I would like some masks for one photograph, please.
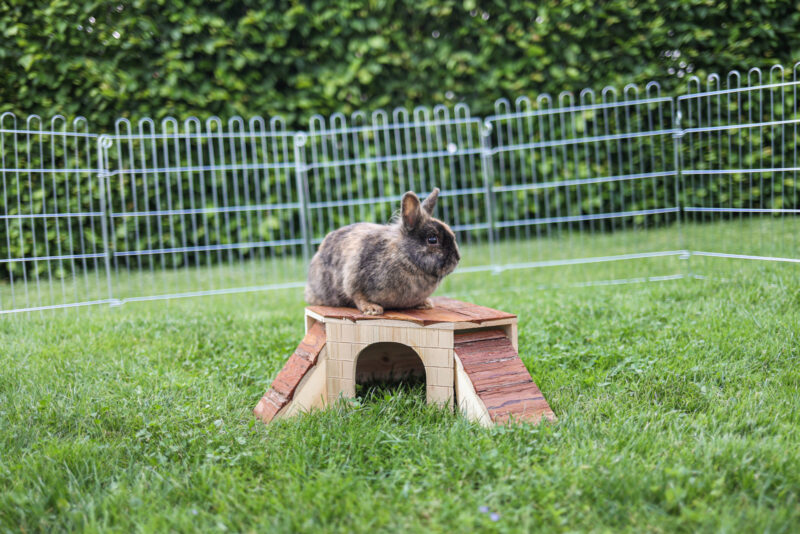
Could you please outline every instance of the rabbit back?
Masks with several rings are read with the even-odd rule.
[[[381,238],[386,228],[380,225],[368,223],[356,223],[338,229],[328,234],[320,245],[310,264],[305,295],[306,301],[313,305],[342,306],[354,307],[351,288],[352,283],[355,278],[354,271],[360,262],[363,243],[368,242],[370,236]]]

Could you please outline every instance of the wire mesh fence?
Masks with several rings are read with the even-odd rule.
[[[781,66],[773,67],[767,74],[753,68],[746,75],[731,71],[724,80],[713,74],[702,85],[699,79],[690,80],[687,94],[677,98],[682,115],[682,145],[681,160],[683,193],[682,198],[686,221],[687,246],[692,250],[691,269],[702,274],[713,272],[734,258],[787,263],[800,263],[800,190],[798,186],[799,161],[798,154],[800,113],[797,99],[800,82],[800,62],[787,74]]]
[[[0,118],[0,314],[47,309],[303,286],[306,265],[327,232],[357,221],[388,222],[408,189],[424,195],[434,187],[442,188],[437,215],[452,225],[462,249],[461,272],[531,269],[580,269],[585,280],[616,280],[615,265],[628,277],[659,279],[713,274],[725,262],[748,259],[799,264],[798,122],[799,62],[789,73],[781,67],[689,80],[686,94],[676,97],[662,95],[658,84],[557,95],[496,101],[494,116],[474,117],[466,105],[313,117],[304,131],[289,131],[281,118],[163,120],[117,121],[113,133],[97,136],[82,117],[70,123],[58,115],[47,123],[33,115],[23,123],[8,112]]]
[[[677,221],[680,210],[677,197],[677,169],[674,156],[673,99],[660,96],[659,85],[650,83],[642,95],[635,86],[625,87],[621,96],[609,87],[599,95],[587,89],[577,97],[563,92],[556,100],[545,94],[533,102],[526,98],[517,99],[513,106],[503,99],[496,103],[497,114],[487,119],[491,152],[491,187],[497,214],[492,223],[498,245],[495,260],[503,269],[558,266],[684,255],[678,233],[653,234],[652,230],[670,227]],[[606,241],[602,255],[586,254],[597,247],[587,247],[587,239]]]
[[[282,287],[302,281],[302,236],[301,192],[297,184],[294,157],[294,137],[279,118],[268,121],[256,116],[247,123],[235,117],[226,124],[214,117],[203,123],[191,117],[182,124],[169,118],[157,125],[150,119],[141,120],[135,127],[127,120],[117,121],[114,135],[101,136],[102,159],[100,178],[107,183],[108,203],[110,273],[113,297],[119,302]]]
[[[80,117],[69,123],[63,116],[55,116],[47,123],[37,116],[30,116],[23,123],[10,113],[4,113],[0,118],[0,253],[0,313],[76,306],[110,302],[105,269],[106,250],[103,237],[105,207],[102,182],[97,180],[97,135],[90,132],[86,120]]]

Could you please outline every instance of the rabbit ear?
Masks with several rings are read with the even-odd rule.
[[[419,199],[413,191],[409,191],[402,196],[402,218],[404,225],[410,228],[415,227],[421,218],[420,203]]]
[[[422,207],[427,213],[432,215],[437,203],[438,196],[440,191],[439,188],[434,188],[433,190],[424,201],[422,204]]]

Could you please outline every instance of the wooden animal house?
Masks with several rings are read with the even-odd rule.
[[[355,397],[356,385],[393,378],[414,376],[425,380],[428,401],[456,407],[468,418],[487,425],[514,420],[538,423],[542,419],[555,420],[554,414],[517,354],[517,320],[516,315],[442,297],[433,299],[435,307],[429,310],[388,311],[380,316],[363,316],[357,309],[317,306],[306,307],[306,335],[253,411],[264,422],[324,406],[340,397]]]

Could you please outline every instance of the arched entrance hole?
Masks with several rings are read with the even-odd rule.
[[[422,386],[423,392],[426,381],[426,371],[420,356],[410,347],[399,343],[387,342],[382,342],[369,345],[360,352],[356,360],[355,375],[356,393],[363,396],[369,388],[379,387],[383,389],[396,389],[400,387],[417,387]]]

